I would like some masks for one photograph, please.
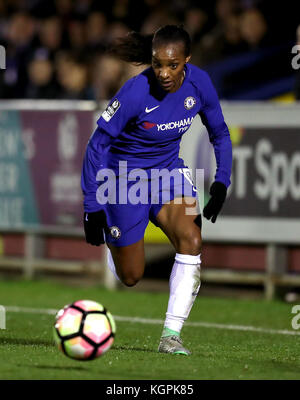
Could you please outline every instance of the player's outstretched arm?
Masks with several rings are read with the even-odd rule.
[[[82,170],[81,181],[81,185],[84,196],[84,211],[83,220],[86,242],[92,245],[98,246],[101,244],[105,243],[104,231],[107,227],[106,216],[103,206],[98,203],[96,198],[96,194],[98,187],[98,183],[96,179],[98,171],[105,167],[105,155],[113,139],[108,135],[100,130],[99,126],[94,133],[92,139],[88,144],[85,155]]]
[[[97,128],[91,137],[87,146],[83,163],[81,178],[81,186],[84,197],[84,228],[87,242],[93,245],[99,245],[104,242],[104,231],[107,226],[106,222],[105,207],[97,201],[97,192],[99,185],[97,179],[98,173],[101,169],[106,168],[106,158],[108,157],[109,149],[114,140],[120,135],[130,119],[136,115],[136,102],[131,101],[136,95],[134,88],[135,79],[127,81],[112,100],[97,122]]]
[[[204,89],[205,91],[204,95],[205,103],[203,109],[200,113],[201,120],[206,127],[208,132],[210,141],[213,144],[217,167],[214,182],[210,189],[211,198],[203,210],[203,215],[214,223],[216,220],[226,199],[227,189],[231,182],[230,180],[232,164],[232,145],[228,128],[225,122],[217,94],[210,79],[206,73]]]

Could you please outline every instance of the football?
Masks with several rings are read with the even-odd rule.
[[[102,304],[89,300],[78,300],[66,306],[57,313],[54,328],[54,339],[59,349],[67,356],[73,359],[80,360],[92,360],[99,357],[109,350],[114,342],[116,327],[114,320],[111,314]]]

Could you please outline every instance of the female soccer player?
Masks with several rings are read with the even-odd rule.
[[[224,120],[217,95],[209,77],[204,71],[189,63],[191,56],[191,43],[189,35],[183,28],[172,25],[167,25],[157,30],[152,40],[134,32],[128,35],[115,49],[120,58],[127,61],[151,66],[138,75],[128,80],[112,100],[97,122],[97,128],[88,142],[83,165],[82,178],[82,188],[84,196],[84,226],[87,243],[98,246],[105,241],[108,247],[108,265],[118,279],[128,286],[133,286],[142,278],[144,271],[144,232],[150,220],[166,234],[176,251],[175,261],[170,277],[170,294],[164,327],[158,348],[158,352],[189,355],[190,351],[183,346],[180,334],[183,325],[189,314],[200,287],[201,217],[188,212],[188,208],[197,204],[195,190],[185,170],[184,162],[178,157],[181,137],[191,124],[194,117],[199,114],[208,132],[210,140],[214,148],[217,165],[215,180],[210,189],[210,199],[203,211],[204,217],[215,222],[225,200],[230,181],[232,158],[232,149],[229,132]],[[173,172],[173,179],[169,189],[164,186],[164,178],[151,173],[156,169]],[[144,201],[136,202],[138,196],[133,177],[139,175],[139,193]],[[104,189],[110,193],[108,202],[103,205]],[[190,187],[189,196],[181,192],[182,185]],[[160,178],[163,182],[162,187],[154,185]],[[183,177],[179,183],[178,176]]]

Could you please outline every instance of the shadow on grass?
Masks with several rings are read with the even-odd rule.
[[[5,344],[26,345],[30,346],[35,345],[52,346],[50,347],[55,346],[55,345],[54,341],[49,340],[35,339],[14,338],[7,337],[1,337],[0,340],[0,345]]]
[[[157,351],[153,349],[144,348],[140,347],[116,345],[115,344],[111,350],[111,351],[115,350],[120,351],[120,350],[125,351],[133,351],[146,352],[157,353]]]
[[[26,368],[28,367],[29,368],[46,369],[45,370],[49,369],[56,370],[81,371],[89,371],[89,368],[86,368],[82,366],[77,366],[79,367],[68,365],[64,366],[52,365],[45,365],[19,364],[15,364],[19,367]]]
[[[17,345],[22,345],[27,346],[38,345],[51,347],[55,347],[55,345],[54,341],[49,340],[35,339],[13,338],[7,337],[4,337],[0,338],[0,345],[12,344]],[[123,351],[130,351],[149,352],[154,353],[158,352],[156,350],[147,348],[131,346],[119,345],[114,345],[112,349],[110,350]]]

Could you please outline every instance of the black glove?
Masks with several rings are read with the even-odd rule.
[[[88,213],[84,211],[84,227],[86,242],[92,245],[98,246],[105,243],[103,230],[107,228],[106,217],[105,213],[102,209],[100,211]]]
[[[210,193],[211,197],[208,202],[206,206],[204,207],[203,212],[204,217],[211,221],[214,224],[220,211],[226,198],[227,190],[226,186],[222,183],[217,181],[211,185],[210,189]]]

